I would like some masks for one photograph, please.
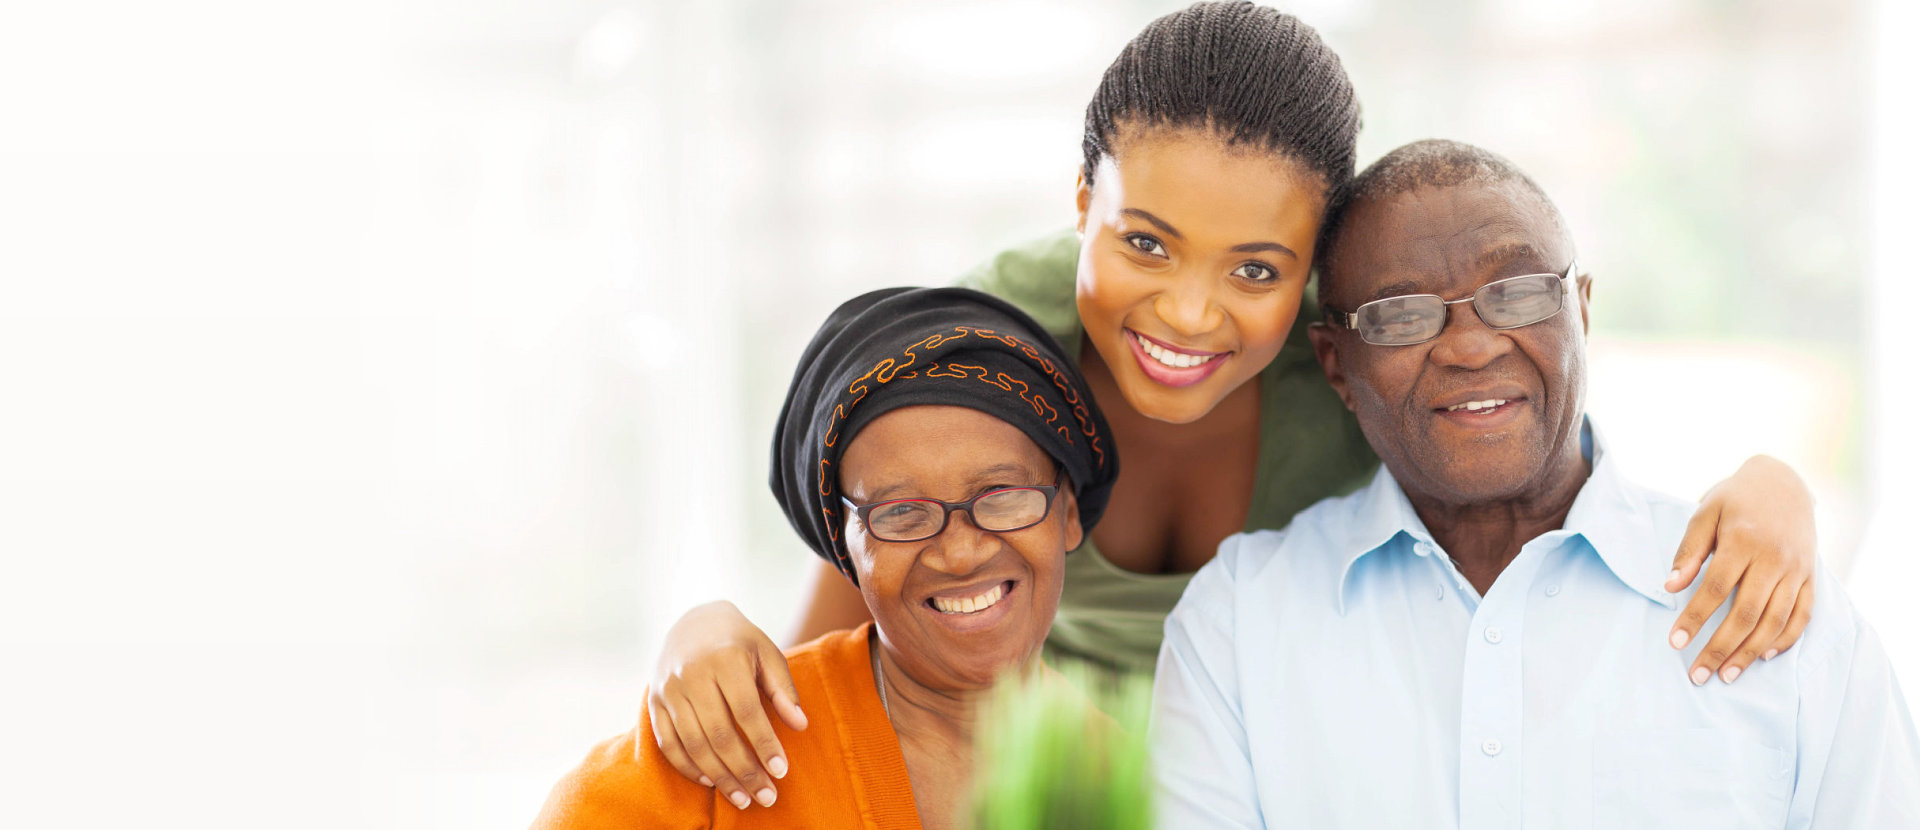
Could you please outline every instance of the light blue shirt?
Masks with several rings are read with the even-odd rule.
[[[1824,567],[1818,573],[1813,617],[1797,647],[1750,667],[1735,683],[1693,687],[1685,675],[1706,636],[1676,652],[1666,639],[1685,597],[1661,588],[1694,505],[1626,483],[1596,441],[1591,472],[1562,529],[1531,540],[1481,598],[1442,552],[1384,466],[1368,488],[1306,509],[1287,529],[1232,536],[1194,579],[1169,618],[1156,676],[1153,713],[1155,775],[1164,828],[1619,828],[1920,827],[1920,745],[1880,642]]]

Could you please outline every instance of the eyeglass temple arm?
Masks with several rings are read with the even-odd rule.
[[[1321,308],[1325,321],[1331,325],[1342,328],[1353,330],[1357,330],[1357,312],[1342,312],[1322,302]]]

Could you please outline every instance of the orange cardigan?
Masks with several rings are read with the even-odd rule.
[[[644,828],[651,830],[693,830],[697,828],[818,828],[836,830],[919,830],[920,826],[899,741],[874,689],[868,643],[869,623],[851,631],[835,632],[785,652],[799,695],[808,708],[809,729],[795,733],[776,718],[772,722],[788,758],[790,773],[777,783],[778,799],[770,809],[755,805],[740,811],[715,790],[684,779],[656,747],[646,717],[636,730],[596,745],[583,763],[556,785],[534,826],[535,830],[584,830]]]

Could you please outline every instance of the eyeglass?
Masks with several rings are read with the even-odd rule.
[[[1498,330],[1515,329],[1548,320],[1563,310],[1578,261],[1570,264],[1564,275],[1534,274],[1501,279],[1480,287],[1468,297],[1448,301],[1434,294],[1403,295],[1367,302],[1349,314],[1323,304],[1323,311],[1329,323],[1337,327],[1355,330],[1366,343],[1389,346],[1415,345],[1437,338],[1444,328],[1448,317],[1447,306],[1468,302],[1488,328]]]
[[[855,513],[874,538],[890,542],[914,542],[931,538],[943,532],[952,513],[961,510],[967,511],[978,528],[992,532],[1011,532],[1035,526],[1047,518],[1064,471],[1057,473],[1053,484],[994,489],[959,503],[923,498],[896,499],[861,505],[842,499]]]

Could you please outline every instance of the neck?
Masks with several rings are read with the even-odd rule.
[[[1462,574],[1483,597],[1504,569],[1528,541],[1562,527],[1589,474],[1589,463],[1580,455],[1577,442],[1568,447],[1572,456],[1552,465],[1541,484],[1521,488],[1523,496],[1472,503],[1454,503],[1426,494],[1407,493],[1413,509],[1444,551],[1451,556]]]
[[[875,681],[884,686],[883,698],[890,719],[903,746],[932,744],[946,746],[957,752],[970,752],[981,707],[994,694],[995,686],[964,689],[935,688],[922,683],[901,667],[890,649],[876,635],[874,647],[878,649],[880,676]],[[1027,677],[1040,670],[1042,665],[1037,658],[1031,658],[1008,677]]]

